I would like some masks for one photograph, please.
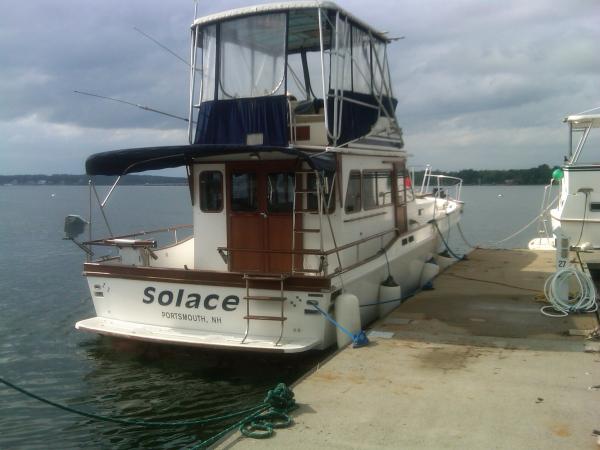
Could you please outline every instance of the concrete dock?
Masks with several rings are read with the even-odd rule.
[[[371,327],[371,345],[357,349],[346,347],[302,379],[293,389],[300,407],[293,413],[295,423],[291,428],[278,430],[272,438],[265,440],[244,439],[236,432],[217,448],[354,449],[562,449],[600,449],[592,430],[600,428],[600,388],[600,356],[595,345],[581,336],[569,336],[569,330],[587,330],[596,327],[594,314],[554,318],[545,317],[538,311],[543,304],[543,283],[553,269],[554,254],[550,252],[487,250],[478,249],[435,279],[435,290],[421,292]]]

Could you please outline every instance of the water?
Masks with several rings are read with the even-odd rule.
[[[488,247],[513,248],[526,248],[529,241],[537,236],[537,221],[522,233],[507,241],[496,245],[497,241],[503,240],[522,228],[539,214],[544,190],[544,186],[464,186],[461,198],[465,203],[464,213],[461,222],[461,228],[470,244]],[[465,252],[469,247],[465,245],[458,232],[452,230],[450,241],[451,246]]]
[[[155,420],[189,420],[250,406],[260,401],[267,390],[280,381],[291,383],[315,363],[323,354],[294,357],[277,357],[235,353],[230,354],[117,341],[75,331],[72,325],[78,320],[95,315],[82,273],[83,253],[70,242],[62,240],[63,219],[67,214],[76,213],[87,216],[87,187],[27,186],[2,186],[0,190],[0,376],[40,395],[73,407],[100,414]],[[54,449],[73,448],[180,448],[189,446],[215,433],[221,428],[150,429],[99,422],[61,412],[0,385],[0,448]],[[515,231],[537,214],[543,187],[465,187],[462,195],[466,203],[462,227],[468,239],[474,243],[499,240]],[[116,234],[192,222],[188,187],[119,187],[109,203],[108,214]],[[524,247],[536,231],[533,226],[528,232],[506,243],[506,247]],[[458,253],[467,249],[454,230],[449,242]]]

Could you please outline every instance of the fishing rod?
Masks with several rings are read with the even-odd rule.
[[[189,123],[189,119],[142,105],[124,100],[82,91],[74,90],[75,93],[88,96],[109,100],[136,107],[143,110],[153,112],[173,118],[185,121]],[[191,68],[191,64],[175,52],[154,38],[137,27],[133,27],[133,29],[178,59]],[[196,19],[197,13],[197,0],[194,0],[194,20]],[[201,71],[201,70],[194,66],[194,71]],[[192,121],[192,125],[197,122]]]
[[[189,122],[189,119],[162,111],[146,106],[120,99],[110,97],[92,93],[81,91],[75,90],[72,92],[79,94],[113,101],[136,107],[143,110],[153,112],[188,122]]]

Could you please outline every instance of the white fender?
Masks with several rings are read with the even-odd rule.
[[[381,284],[379,287],[379,302],[383,302],[378,305],[378,314],[379,318],[383,317],[390,313],[393,310],[400,305],[402,293],[401,286],[397,285],[395,286],[391,285]],[[391,301],[396,300],[398,301]]]
[[[436,255],[435,259],[439,267],[440,271],[443,271],[458,261],[455,258],[447,257],[440,255]]]
[[[344,293],[335,298],[335,312],[334,317],[337,323],[353,334],[358,334],[361,330],[360,310],[359,300],[356,296],[350,293]],[[336,327],[338,349],[345,346],[353,340],[345,333]]]
[[[423,267],[420,280],[420,286],[422,287],[429,282],[439,274],[440,268],[436,263],[426,262]]]

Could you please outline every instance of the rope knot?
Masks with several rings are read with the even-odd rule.
[[[276,411],[288,412],[295,408],[296,404],[293,391],[287,386],[283,383],[279,383],[275,388],[269,390],[264,400],[264,403],[268,404]]]

